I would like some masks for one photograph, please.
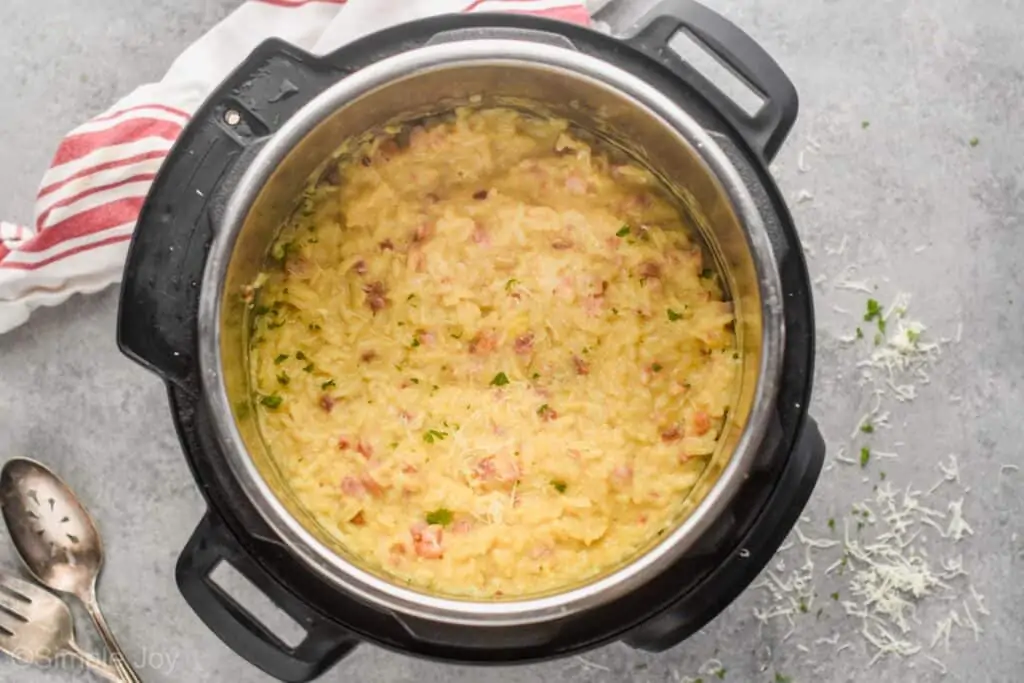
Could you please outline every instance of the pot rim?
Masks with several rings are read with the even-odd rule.
[[[785,333],[782,311],[781,285],[771,242],[753,198],[723,150],[690,115],[647,82],[606,61],[567,48],[520,40],[473,39],[429,45],[393,56],[353,73],[324,91],[290,118],[256,155],[229,198],[205,267],[198,310],[199,358],[203,396],[209,407],[216,437],[240,486],[268,525],[301,560],[333,584],[367,602],[418,618],[462,625],[496,627],[552,621],[621,597],[670,566],[712,525],[733,498],[755,459],[773,412],[781,367]],[[649,112],[695,152],[721,186],[745,232],[758,279],[762,310],[761,361],[751,410],[729,462],[698,507],[657,544],[614,572],[560,593],[509,601],[473,601],[424,593],[399,586],[344,559],[319,540],[291,515],[265,480],[245,446],[233,416],[223,378],[220,325],[226,275],[236,240],[252,205],[272,173],[299,141],[340,107],[391,82],[428,72],[456,67],[526,64],[533,68],[545,68],[613,90]]]

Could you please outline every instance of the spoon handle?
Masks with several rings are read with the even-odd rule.
[[[80,648],[76,643],[72,641],[65,646],[64,651],[71,655],[79,661],[90,671],[106,680],[115,683],[122,683],[123,680],[119,673],[112,668],[106,663],[94,657]]]
[[[141,683],[141,680],[129,663],[124,653],[110,629],[104,617],[94,596],[90,596],[85,602],[85,606],[106,646],[110,653],[114,668],[119,676],[118,680],[124,683]]]

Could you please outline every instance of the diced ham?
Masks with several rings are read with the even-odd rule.
[[[373,454],[374,450],[372,445],[360,439],[356,446],[356,451],[361,454],[364,458],[369,459]]]
[[[682,432],[678,426],[673,426],[662,431],[661,436],[663,442],[667,443],[678,440],[682,437]]]
[[[402,467],[402,472],[408,474],[414,474],[418,472],[418,469],[415,465],[407,464]]]
[[[300,255],[293,254],[288,256],[285,262],[285,270],[288,275],[300,278],[306,277],[311,274],[313,267],[313,263],[308,259]]]
[[[613,486],[617,488],[625,488],[631,484],[633,477],[633,469],[627,465],[618,465],[610,472],[610,479]]]
[[[386,287],[380,280],[363,287],[363,290],[366,295],[366,303],[374,314],[385,308],[389,303],[386,297],[387,291]]]
[[[368,268],[366,262],[361,259],[354,263],[352,267],[352,271],[361,276],[366,274]]]
[[[684,465],[690,461],[700,456],[692,454],[682,453],[678,457],[679,463]]]
[[[320,407],[325,411],[329,413],[333,408],[335,404],[335,399],[331,396],[327,394],[323,394],[320,399],[319,402]]]
[[[558,238],[551,243],[552,248],[556,250],[566,250],[571,249],[574,245],[573,241],[567,238]]]
[[[640,265],[638,272],[642,281],[650,279],[657,279],[662,276],[661,267],[658,263],[651,261],[646,261]]]
[[[692,433],[697,436],[702,436],[710,430],[711,426],[711,422],[710,417],[706,411],[700,410],[694,413],[692,417]]]
[[[552,549],[549,545],[539,544],[530,549],[529,553],[529,557],[534,560],[541,560],[550,557],[553,553]]]
[[[574,356],[573,361],[574,365],[577,375],[588,375],[590,371],[590,367],[588,363],[584,360],[578,356]]]
[[[394,246],[393,242],[389,239],[385,239],[379,243],[379,247],[381,251],[394,250]]]
[[[534,337],[533,333],[527,333],[517,337],[514,342],[514,348],[516,353],[522,355],[527,355],[531,353],[533,349],[533,345]]]
[[[498,345],[498,341],[497,336],[493,330],[482,330],[475,335],[473,339],[469,341],[469,350],[471,354],[485,355],[495,350]]]
[[[353,497],[361,497],[365,495],[366,490],[361,481],[353,476],[347,476],[342,479],[341,486],[342,491],[345,495]]]
[[[362,511],[359,511],[354,517],[349,520],[353,525],[360,526],[364,526],[366,522],[364,515]]]
[[[488,195],[488,190],[485,189],[477,191],[473,194],[473,199],[481,201],[487,199]]]
[[[413,236],[413,241],[416,243],[421,243],[426,241],[433,237],[436,231],[435,226],[432,222],[423,222],[416,229]]]
[[[443,549],[441,544],[443,537],[443,527],[439,525],[432,525],[424,527],[419,523],[410,528],[410,532],[412,537],[414,550],[418,556],[427,559],[439,559],[443,557]]]
[[[384,489],[373,477],[368,474],[362,474],[359,479],[360,482],[364,488],[364,490],[374,497],[380,497],[383,493]]]
[[[474,474],[482,483],[495,485],[499,487],[512,484],[519,479],[521,473],[518,464],[510,459],[497,457],[492,455],[483,458],[477,462],[474,468]]]
[[[338,446],[340,450],[348,450],[351,446],[351,442],[345,437],[343,436],[338,439]]]
[[[587,189],[587,183],[584,179],[577,176],[570,176],[565,183],[566,190],[571,194],[582,195],[586,193]]]
[[[362,362],[370,362],[377,358],[378,354],[372,350],[362,352],[361,357]]]
[[[599,295],[590,295],[583,300],[583,309],[590,317],[598,317],[603,313],[605,306],[605,302],[603,296]]]
[[[478,223],[475,226],[471,236],[472,241],[476,244],[485,247],[491,246],[491,242],[490,235],[483,226]]]

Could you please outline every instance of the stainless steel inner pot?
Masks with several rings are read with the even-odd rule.
[[[784,338],[780,281],[767,234],[749,192],[715,140],[680,107],[649,84],[607,62],[564,47],[531,42],[481,39],[433,44],[380,61],[338,82],[293,116],[257,154],[229,199],[223,221],[210,251],[202,287],[199,316],[200,356],[203,386],[220,444],[236,477],[264,519],[293,553],[339,588],[383,608],[429,620],[487,627],[547,622],[574,614],[627,594],[667,568],[697,540],[731,500],[760,448],[775,401]],[[247,368],[248,308],[241,299],[242,288],[253,282],[278,229],[295,208],[306,185],[344,141],[385,125],[467,104],[519,106],[543,115],[561,116],[626,148],[667,182],[701,234],[734,301],[743,363],[736,399],[720,447],[686,503],[687,513],[676,527],[627,562],[586,583],[556,593],[505,601],[473,601],[425,593],[393,582],[365,567],[325,534],[285,489],[260,437],[251,403]]]

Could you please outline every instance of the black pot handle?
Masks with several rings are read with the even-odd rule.
[[[664,0],[638,22],[639,29],[626,41],[660,62],[684,80],[715,105],[747,142],[764,160],[769,161],[775,156],[796,120],[798,109],[798,96],[794,85],[781,68],[751,37],[720,15],[693,0]],[[685,31],[742,80],[764,100],[756,113],[750,114],[671,48],[668,43],[679,31]]]
[[[176,569],[176,579],[180,590],[186,601],[207,627],[238,655],[271,676],[287,683],[302,683],[315,679],[349,653],[358,643],[352,634],[315,613],[262,569],[242,550],[223,526],[207,512],[180,556]],[[308,632],[305,638],[297,647],[289,647],[268,630],[211,579],[211,573],[224,561],[240,573]]]

